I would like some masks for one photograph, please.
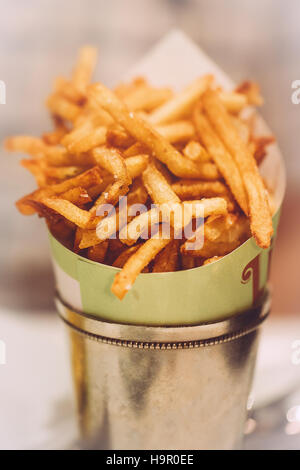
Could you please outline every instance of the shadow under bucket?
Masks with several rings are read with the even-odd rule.
[[[105,322],[75,310],[56,298],[57,308],[68,329],[71,349],[71,359],[81,433],[84,448],[117,450],[122,449],[234,449],[240,447],[246,416],[247,402],[252,381],[257,349],[259,327],[270,311],[270,296],[266,293],[261,304],[255,308],[236,315],[227,320],[190,326],[167,327],[139,326]]]

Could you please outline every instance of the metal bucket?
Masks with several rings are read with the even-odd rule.
[[[234,449],[240,447],[247,410],[247,402],[252,380],[257,350],[259,327],[269,313],[270,299],[267,293],[261,304],[257,307],[222,321],[201,324],[192,326],[160,327],[139,326],[105,322],[70,308],[57,297],[56,301],[59,314],[67,325],[70,339],[72,367],[81,433],[84,440],[84,447],[99,449],[119,450],[124,449]]]

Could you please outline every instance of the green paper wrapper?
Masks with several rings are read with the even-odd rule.
[[[285,187],[285,171],[281,155],[277,145],[272,145],[261,167],[261,172],[274,197],[276,211],[273,219],[274,235],[271,247],[266,250],[260,249],[252,238],[228,255],[214,263],[190,270],[170,273],[150,273],[140,274],[134,285],[121,302],[109,291],[118,268],[99,264],[77,255],[63,246],[50,233],[50,242],[57,289],[61,299],[75,309],[108,321],[123,323],[146,325],[190,325],[219,320],[250,308],[258,302],[267,282]],[[173,30],[125,77],[127,79],[137,75],[145,75],[153,85],[171,86],[176,90],[180,89],[198,76],[212,72],[220,84],[226,89],[232,89],[233,83],[204,53],[181,32]],[[257,134],[270,132],[263,120],[258,117],[256,125]]]

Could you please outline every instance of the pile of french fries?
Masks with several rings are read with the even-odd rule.
[[[37,214],[45,218],[52,235],[70,249],[91,260],[119,268],[111,289],[118,298],[123,298],[141,272],[167,272],[198,267],[218,260],[235,249],[252,235],[260,247],[269,248],[272,235],[272,199],[257,169],[266,154],[266,147],[275,140],[272,136],[255,137],[253,130],[254,111],[243,118],[245,110],[262,104],[258,86],[251,82],[245,82],[232,92],[222,90],[210,75],[200,77],[176,95],[169,87],[157,88],[152,86],[143,78],[137,78],[129,83],[122,83],[112,91],[100,83],[90,83],[97,57],[97,49],[87,46],[80,49],[77,63],[69,80],[59,76],[55,81],[54,90],[46,102],[55,128],[41,137],[19,136],[7,138],[5,144],[8,150],[26,153],[31,157],[21,160],[21,164],[35,176],[38,189],[22,198],[15,204],[23,215]],[[167,213],[171,228],[166,235],[161,213]],[[183,230],[188,224],[198,227],[189,238]],[[196,243],[196,233],[202,229],[203,244]],[[143,211],[135,211],[136,205],[146,207]],[[183,209],[187,217],[181,217]],[[196,225],[201,217],[203,223]]]

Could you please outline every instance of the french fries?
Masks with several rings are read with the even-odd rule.
[[[255,159],[249,148],[244,143],[231,121],[228,113],[214,92],[210,91],[203,95],[203,103],[204,109],[223,142],[233,157],[238,168],[242,176],[246,192],[247,192],[250,217],[251,223],[251,231],[258,245],[263,248],[269,248],[273,231],[271,213],[266,193],[266,189],[259,173]]]
[[[110,265],[121,270],[116,275],[110,291],[122,300],[140,273],[163,273],[206,266],[219,260],[242,244],[252,234],[259,246],[265,248],[270,246],[272,234],[271,204],[273,196],[268,193],[257,167],[266,155],[268,145],[274,142],[273,136],[255,136],[252,119],[241,118],[240,112],[249,106],[263,104],[258,87],[254,82],[245,82],[232,91],[225,91],[214,83],[214,77],[209,75],[198,78],[178,94],[167,88],[155,88],[142,77],[118,85],[113,92],[100,83],[90,83],[96,63],[97,51],[91,45],[80,49],[76,65],[70,78],[57,77],[47,103],[54,125],[53,130],[38,137],[23,135],[6,138],[5,145],[7,150],[26,154],[30,157],[19,162],[35,177],[38,188],[15,203],[23,215],[37,214],[45,219],[52,235],[67,247],[92,261]]]
[[[238,167],[234,160],[222,143],[207,120],[206,117],[202,115],[199,108],[196,108],[194,118],[197,131],[211,157],[215,162],[220,172],[226,181],[232,192],[232,193],[246,215],[248,212],[248,201],[242,178]]]

